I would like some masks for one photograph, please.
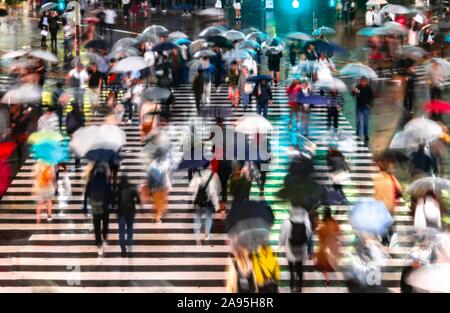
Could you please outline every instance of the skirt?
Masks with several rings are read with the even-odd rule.
[[[235,10],[241,10],[241,3],[234,3],[233,6]]]

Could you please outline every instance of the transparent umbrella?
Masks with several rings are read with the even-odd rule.
[[[114,72],[129,72],[139,70],[141,70],[147,67],[148,65],[142,57],[132,56],[134,57],[128,57],[121,60],[116,64],[112,70]]]
[[[31,104],[39,102],[41,100],[42,90],[33,84],[25,84],[17,87],[7,92],[2,98],[0,102],[4,104]]]
[[[225,27],[221,26],[211,26],[204,29],[204,30],[200,32],[199,37],[202,38],[207,38],[209,37],[223,34],[223,33],[228,30]]]
[[[369,79],[379,78],[378,77],[376,73],[373,69],[368,66],[361,63],[350,63],[345,66],[341,69],[340,73],[343,77],[344,76],[358,77],[356,78],[363,77],[363,76]]]
[[[119,40],[113,45],[112,50],[117,50],[126,49],[135,46],[140,42],[134,38],[130,37],[126,37]]]
[[[143,31],[142,30],[142,34],[144,34],[148,33],[153,34],[159,37],[159,36],[164,35],[169,33],[168,29],[163,26],[159,25],[152,25],[148,27]]]
[[[243,33],[239,31],[233,30],[229,30],[223,34],[224,37],[233,42],[236,41],[241,41],[246,39],[246,35]]]

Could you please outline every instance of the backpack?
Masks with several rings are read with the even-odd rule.
[[[72,112],[71,112],[67,115],[66,122],[66,131],[68,134],[72,134],[81,127],[80,122]]]
[[[289,241],[290,244],[292,248],[300,248],[307,243],[308,238],[305,224],[303,223],[296,223],[292,221],[291,222],[292,227],[291,231],[291,235]]]
[[[240,293],[255,293],[257,292],[256,287],[254,283],[254,275],[253,270],[248,277],[244,276],[239,270],[237,264],[235,260],[233,260],[233,265],[236,271],[237,275],[237,292]]]
[[[254,254],[253,259],[253,267],[256,278],[258,285],[258,293],[278,293],[278,283],[279,267],[278,262],[272,251],[270,247],[263,250],[259,249],[259,251]],[[261,255],[261,252],[264,252],[264,255]]]
[[[166,185],[166,176],[164,172],[155,167],[151,167],[148,173],[148,182],[151,190],[163,189]]]
[[[211,206],[211,202],[207,193],[207,188],[214,174],[215,173],[212,173],[209,178],[205,185],[199,187],[196,197],[194,201],[194,204],[198,205],[200,207],[209,207]]]

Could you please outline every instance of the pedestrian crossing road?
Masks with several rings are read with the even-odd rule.
[[[131,258],[121,258],[118,243],[117,218],[111,213],[109,240],[105,255],[98,258],[93,234],[91,218],[83,213],[82,204],[85,181],[80,170],[75,170],[73,163],[69,165],[69,175],[71,182],[71,195],[60,194],[55,201],[54,218],[51,223],[36,224],[33,200],[31,194],[33,160],[29,159],[23,166],[0,204],[0,292],[225,292],[225,285],[228,257],[230,250],[223,220],[219,215],[215,217],[210,241],[197,245],[193,232],[194,212],[191,202],[192,197],[187,190],[187,172],[176,172],[173,176],[173,189],[169,197],[169,209],[160,224],[155,223],[154,212],[151,205],[144,205],[138,211],[135,223],[135,244]],[[342,115],[340,121],[341,132],[353,146],[345,154],[352,169],[351,182],[343,188],[351,202],[362,196],[370,196],[373,192],[372,176],[379,171],[373,162],[371,153],[355,136],[351,126]],[[281,278],[281,292],[289,292],[289,273],[284,253],[276,247],[280,223],[289,216],[289,205],[280,201],[274,195],[281,186],[289,161],[287,156],[280,155],[270,168],[267,179],[265,198],[273,208],[276,220],[270,239],[277,252],[282,271]],[[132,124],[122,126],[128,136],[121,170],[127,172],[132,182],[138,184],[144,180],[145,173],[142,163],[138,121],[134,120]],[[191,86],[181,86],[175,93],[176,104],[172,107],[171,140],[176,145],[189,120],[195,118],[196,113]],[[405,237],[399,236],[399,244],[389,250],[391,256],[382,267],[382,284],[398,293],[401,270],[412,242]],[[274,88],[274,101],[269,110],[269,119],[275,126],[280,139],[280,149],[288,147],[295,136],[288,130],[289,110],[284,88]],[[315,271],[314,262],[310,259],[305,266],[304,292],[346,292],[342,271],[334,274],[330,288],[326,287],[323,275]],[[326,127],[326,111],[315,107],[311,112],[310,139],[317,144],[319,152],[324,153],[332,139]],[[353,252],[352,243],[354,236],[348,221],[349,206],[334,206],[333,211],[343,230],[344,255]],[[406,206],[402,204],[397,211],[396,221],[398,234],[407,234],[411,229],[412,222]],[[325,161],[319,159],[316,163],[317,171],[316,177],[321,183],[331,185]],[[220,93],[212,92],[211,102],[216,105],[229,105],[226,87]],[[244,114],[243,108],[238,108],[225,123],[232,123]],[[259,199],[258,189],[255,184],[252,189],[251,198]],[[101,117],[90,116],[89,124],[101,123]],[[212,124],[211,120],[203,122],[205,126]]]

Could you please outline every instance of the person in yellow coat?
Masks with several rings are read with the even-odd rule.
[[[260,246],[257,251],[253,255],[253,267],[254,273],[258,288],[258,292],[263,293],[278,293],[278,282],[280,279],[280,268],[276,257],[273,252],[271,247],[267,245],[263,246]]]
[[[374,184],[374,199],[383,202],[390,213],[394,218],[395,214],[395,209],[397,201],[402,195],[401,187],[399,183],[393,174],[393,163],[389,162],[386,163],[378,162],[377,163],[380,169],[380,174],[373,178]],[[382,238],[382,243],[388,246],[394,234],[394,223],[389,229],[388,234]]]

